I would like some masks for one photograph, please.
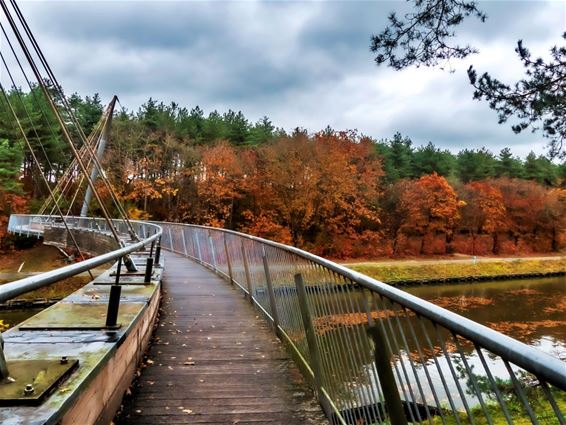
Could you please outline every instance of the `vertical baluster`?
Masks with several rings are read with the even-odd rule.
[[[249,300],[253,305],[253,293],[251,279],[247,257],[244,244],[244,240],[242,238],[241,245],[241,249],[244,267],[245,270],[246,282],[248,293]]]
[[[271,314],[273,321],[273,323],[276,333],[279,334],[279,321],[276,303],[269,267],[266,252],[264,246],[262,256],[264,269],[268,291],[269,300],[271,309]]]
[[[233,273],[231,261],[228,248],[227,242],[226,233],[224,233],[224,244],[225,252],[227,263],[230,283],[233,285],[234,283]]]

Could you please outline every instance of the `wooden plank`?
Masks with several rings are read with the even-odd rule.
[[[237,289],[205,268],[178,255],[164,252],[167,259],[163,280],[163,296],[161,316],[148,357],[149,361],[133,388],[132,395],[125,400],[123,411],[115,419],[115,424],[256,424],[323,424],[327,422],[312,392],[271,329]]]

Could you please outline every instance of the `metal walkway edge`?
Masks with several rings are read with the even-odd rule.
[[[148,363],[133,389],[130,399],[126,400],[123,411],[116,420],[117,424],[290,424],[323,424],[328,423],[307,384],[280,342],[253,308],[242,299],[242,295],[219,277],[207,269],[177,254],[165,253],[167,266],[164,272],[162,310],[160,320],[149,355]]]

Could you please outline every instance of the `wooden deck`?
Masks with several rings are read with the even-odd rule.
[[[116,424],[270,424],[322,424],[327,423],[313,395],[282,345],[265,322],[239,292],[227,282],[205,268],[178,255],[166,253],[166,262],[161,317],[145,367],[132,390],[132,395],[125,400],[123,410],[115,420]]]

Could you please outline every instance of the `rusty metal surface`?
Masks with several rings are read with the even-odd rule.
[[[67,359],[63,361],[59,358],[54,359],[30,360],[13,360],[8,362],[8,367],[10,371],[10,377],[15,381],[8,384],[0,384],[0,407],[19,405],[37,406],[43,401],[46,396],[56,388],[61,381],[71,373],[78,366],[79,362],[77,359]]]

